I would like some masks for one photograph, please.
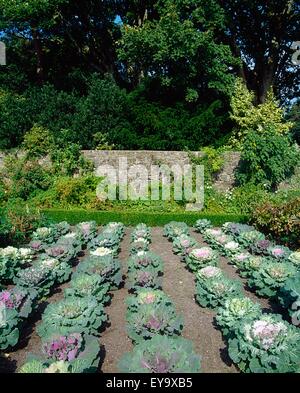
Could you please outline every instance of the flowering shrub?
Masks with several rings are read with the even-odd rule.
[[[127,297],[126,301],[127,307],[129,312],[137,312],[139,311],[139,307],[144,304],[153,304],[151,305],[163,304],[166,306],[174,305],[173,304],[171,300],[164,292],[160,290],[144,289],[140,289],[137,293],[136,295],[132,295]]]
[[[141,238],[137,238],[136,240],[131,243],[130,251],[130,255],[132,255],[136,254],[141,251],[148,251],[149,249],[149,242],[147,239]]]
[[[3,351],[7,349],[16,345],[19,339],[19,331],[18,326],[20,321],[17,310],[12,308],[6,308],[4,304],[0,302],[0,350]]]
[[[275,245],[277,246],[270,247],[267,251],[268,255],[278,261],[283,261],[288,259],[291,253],[291,251],[286,247]]]
[[[27,288],[32,288],[36,290],[39,298],[46,296],[50,293],[50,289],[54,284],[55,279],[49,267],[44,265],[42,266],[37,264],[37,265],[19,271],[17,275],[14,279],[14,283],[20,287]]]
[[[230,336],[243,319],[251,320],[260,317],[261,313],[262,313],[261,306],[257,303],[252,302],[249,298],[243,297],[227,299],[223,307],[219,308],[216,318],[216,322],[221,329],[223,334],[226,336]]]
[[[35,263],[34,268],[43,270],[47,270],[50,271],[50,275],[52,276],[53,282],[60,284],[64,283],[69,280],[70,277],[72,273],[72,268],[68,263],[55,258],[49,258],[45,259],[40,259]]]
[[[112,290],[118,288],[122,280],[121,266],[119,261],[115,259],[111,256],[101,257],[94,256],[90,256],[82,260],[80,264],[78,265],[75,273],[73,276],[74,278],[77,274],[86,273],[91,275],[96,274],[100,276],[102,280],[102,282],[106,282],[110,284],[110,289]]]
[[[300,321],[299,309],[300,305],[300,271],[296,275],[286,280],[285,284],[281,287],[278,293],[278,298],[282,307],[288,310],[290,317],[293,317]]]
[[[43,339],[47,339],[55,334],[64,336],[73,333],[77,333],[90,334],[95,336],[99,336],[99,329],[107,319],[103,306],[93,297],[87,296],[83,298],[75,297],[69,297],[58,302],[57,303],[49,304],[45,310],[42,317],[42,321],[37,328],[38,335]]]
[[[73,277],[70,283],[70,287],[65,289],[65,293],[66,297],[86,297],[84,296],[94,297],[99,303],[105,304],[109,301],[110,297],[108,293],[110,288],[110,284],[106,282],[103,282],[103,278],[96,274],[90,275],[85,273],[81,273]]]
[[[295,372],[299,368],[300,348],[300,332],[293,326],[283,321],[279,315],[271,315],[267,314],[260,317],[252,321],[242,321],[241,325],[235,330],[235,337],[229,340],[229,355],[235,364],[244,372],[263,373],[261,372],[273,373],[280,373]]]
[[[149,339],[156,335],[165,335],[169,336],[176,335],[180,335],[183,328],[183,320],[181,316],[177,316],[175,310],[172,306],[167,306],[163,304],[154,305],[150,304],[145,304],[140,306],[138,312],[127,312],[127,327],[128,335],[134,343],[138,343],[143,342],[143,340]]]
[[[300,269],[300,252],[294,252],[290,254],[288,258],[288,261],[292,263],[297,269]]]
[[[284,285],[288,278],[292,277],[296,274],[296,270],[293,265],[285,263],[269,262],[269,261],[262,264],[260,268],[256,271],[253,271],[248,281],[248,285],[252,288],[255,288],[256,292],[261,296],[274,297],[279,289]]]
[[[151,229],[145,224],[138,224],[135,228],[131,235],[131,238],[132,242],[138,240],[136,239],[142,238],[146,239],[150,244],[151,238]]]
[[[131,353],[127,353],[124,355],[119,363],[119,370],[123,373],[196,373],[200,372],[200,365],[201,357],[194,353],[193,343],[189,340],[180,337],[173,339],[175,338],[158,335],[149,340],[141,343],[136,346]]]
[[[194,226],[195,227],[197,232],[202,233],[207,229],[212,227],[211,221],[206,219],[199,219],[201,220],[197,220]]]
[[[191,251],[191,249],[198,245],[197,241],[189,235],[184,234],[177,237],[173,240],[173,252],[178,255],[185,256]]]
[[[187,265],[191,271],[197,271],[202,268],[206,266],[216,266],[218,263],[218,255],[212,248],[208,247],[201,247],[203,248],[194,249],[187,255],[186,260]]]
[[[27,289],[15,286],[11,289],[7,289],[0,292],[0,306],[3,305],[7,309],[16,310],[18,314],[18,318],[25,319],[31,314],[36,305],[37,295],[36,290],[32,289]]]
[[[128,279],[126,285],[127,288],[132,291],[137,291],[143,288],[147,288],[160,289],[161,287],[161,278],[159,273],[155,268],[151,267],[149,267],[149,268],[141,270],[132,270],[128,272]]]
[[[143,269],[151,267],[157,271],[157,272],[162,273],[163,271],[163,262],[161,258],[157,255],[149,251],[139,251],[138,253],[130,257],[128,261],[128,270],[130,271]]]
[[[196,299],[199,304],[203,307],[215,308],[221,306],[225,304],[226,300],[234,297],[238,297],[242,296],[242,286],[240,281],[234,280],[229,279],[222,274],[222,271],[218,268],[213,266],[209,266],[197,272],[196,281]]]
[[[189,228],[187,224],[183,222],[177,222],[173,221],[168,224],[165,225],[163,231],[163,235],[169,239],[169,240],[173,240],[177,237],[183,234],[186,234],[186,236],[189,232]]]
[[[92,240],[93,238],[97,236],[97,224],[95,221],[91,221],[89,222],[83,222],[77,225],[76,228],[76,232],[82,239],[84,244],[86,244]]]

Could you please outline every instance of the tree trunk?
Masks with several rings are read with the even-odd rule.
[[[41,40],[38,32],[37,29],[33,29],[32,32],[34,49],[36,54],[37,61],[36,66],[36,70],[37,80],[40,85],[42,85],[43,84],[45,80],[43,60],[43,52]]]

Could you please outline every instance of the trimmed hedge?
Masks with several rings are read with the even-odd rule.
[[[82,210],[64,210],[46,209],[42,211],[49,220],[56,222],[67,221],[69,224],[74,225],[81,222],[94,220],[99,225],[103,225],[113,221],[120,221],[129,226],[134,226],[142,222],[150,226],[162,226],[172,221],[181,221],[191,226],[195,224],[196,220],[203,218],[210,219],[214,226],[219,226],[229,221],[233,221],[239,223],[244,223],[248,222],[248,217],[244,215],[224,214],[207,214],[199,212],[173,213],[160,213],[138,212],[134,212],[130,211],[126,212],[102,211]]]

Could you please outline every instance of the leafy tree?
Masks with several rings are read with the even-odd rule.
[[[276,95],[283,102],[294,96],[299,96],[300,66],[293,66],[292,61],[293,52],[291,48],[292,43],[299,40],[300,20],[300,2],[296,0],[270,0],[266,1],[260,0],[248,0],[244,1],[234,0],[218,0],[226,14],[226,27],[227,41],[230,45],[234,54],[242,60],[242,66],[239,71],[239,75],[244,79],[249,89],[255,91],[256,103],[264,103],[271,86],[274,86]]]

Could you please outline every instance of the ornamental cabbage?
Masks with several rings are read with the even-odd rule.
[[[123,223],[119,222],[112,222],[103,227],[102,235],[103,233],[103,235],[111,233],[115,234],[119,239],[120,242],[124,236],[125,232],[125,226]]]
[[[149,251],[139,251],[138,253],[130,257],[128,261],[128,269],[129,271],[136,270],[140,270],[150,268],[148,267],[155,269],[157,272],[162,273],[163,271],[163,262],[161,258],[157,255]]]
[[[43,339],[47,339],[55,334],[64,336],[73,333],[79,333],[98,336],[100,328],[103,326],[107,319],[103,306],[93,297],[87,296],[83,298],[77,297],[68,297],[56,303],[49,304],[45,310],[42,317],[42,321],[37,328],[38,335]]]
[[[65,235],[70,231],[71,227],[69,223],[65,221],[58,223],[53,225],[53,227],[56,233],[56,237],[58,238]]]
[[[276,296],[277,292],[285,283],[289,278],[295,276],[296,270],[294,266],[290,264],[286,263],[269,262],[269,261],[262,264],[260,268],[256,271],[253,271],[248,281],[249,288],[254,288],[257,293],[262,296],[271,297]]]
[[[58,239],[56,245],[63,245],[67,247],[69,247],[73,249],[72,252],[74,256],[75,256],[81,252],[82,248],[82,240],[80,236],[76,233],[74,232],[72,232],[65,235]]]
[[[191,251],[191,249],[197,247],[195,246],[199,246],[196,240],[189,235],[184,234],[177,237],[173,240],[173,252],[178,255],[185,256]]]
[[[204,219],[200,219],[198,220],[197,220],[194,226],[195,227],[197,232],[202,233],[207,229],[212,227],[212,224],[210,220]]]
[[[259,241],[265,240],[265,235],[262,233],[254,229],[248,231],[242,232],[238,235],[237,240],[240,244],[246,248],[250,247],[250,245],[251,245],[258,242]]]
[[[144,304],[150,304],[155,305],[160,304],[164,304],[165,306],[169,306],[173,305],[172,301],[163,291],[159,290],[146,289],[142,289],[138,291],[136,295],[132,295],[127,297],[125,301],[129,312],[137,312],[139,311],[139,307]]]
[[[224,276],[219,268],[209,266],[204,269],[200,270],[197,274],[196,279],[196,299],[199,304],[203,307],[208,307],[213,309],[224,305],[227,299],[238,297],[242,297],[242,285],[240,281],[230,279]]]
[[[254,303],[253,301],[246,297],[236,297],[238,298],[227,299],[223,307],[219,308],[216,318],[216,323],[221,329],[224,336],[228,336],[232,335],[237,326],[238,326],[244,318],[248,320],[258,318],[262,313],[261,307],[258,303]]]
[[[183,234],[189,235],[189,228],[187,224],[183,222],[177,222],[173,221],[168,224],[165,225],[163,231],[163,235],[169,239],[169,240],[173,240],[177,237]]]
[[[147,288],[160,289],[162,284],[162,281],[159,273],[156,269],[152,267],[148,267],[147,269],[137,270],[130,270],[128,273],[128,278],[126,283],[126,287],[130,290],[134,292],[139,290],[143,288]]]
[[[121,373],[199,373],[201,357],[195,353],[192,341],[179,337],[175,338],[158,335],[149,340],[142,342],[135,347],[132,352],[124,354],[119,363],[118,367]]]
[[[0,292],[0,305],[4,305],[6,309],[16,310],[18,314],[18,318],[25,319],[30,315],[37,304],[37,291],[33,289],[27,289],[15,286],[11,289],[7,289]]]
[[[251,321],[242,321],[240,326],[235,330],[235,337],[229,340],[229,355],[232,360],[243,372],[260,373],[282,373],[295,372],[299,369],[300,349],[300,333],[298,329],[282,320],[281,316],[267,314]]]
[[[283,261],[288,260],[288,259],[291,254],[292,253],[290,249],[286,247],[276,245],[272,247],[270,247],[267,251],[269,256],[273,258],[278,261]]]
[[[38,264],[36,265],[19,271],[17,275],[14,280],[14,282],[17,286],[25,288],[31,288],[36,290],[39,298],[41,298],[48,295],[52,286],[54,285],[55,279],[54,275],[52,274],[50,266],[48,267],[45,265],[42,266]]]
[[[273,243],[270,241],[266,239],[262,240],[259,240],[256,242],[250,245],[250,252],[256,255],[262,255],[267,256],[268,254],[268,249],[273,246]]]
[[[103,282],[106,282],[110,284],[110,290],[117,289],[120,285],[122,278],[121,265],[119,261],[115,259],[111,256],[103,257],[90,256],[83,259],[79,265],[77,266],[75,274],[72,276],[74,277],[78,274],[82,273],[86,273],[91,275],[96,274],[101,277]]]
[[[147,242],[151,242],[151,229],[145,224],[138,224],[135,228],[131,235],[131,240],[132,242],[137,240],[139,238],[143,238],[145,239],[149,241]]]
[[[211,248],[209,247],[203,247],[201,248],[194,249],[187,255],[186,260],[186,262],[188,267],[191,271],[195,272],[202,268],[206,266],[214,266],[218,265],[219,261],[218,253]]]
[[[42,243],[51,244],[53,243],[58,239],[56,231],[54,227],[39,227],[32,235],[32,240],[38,240],[42,242]]]
[[[120,242],[119,238],[116,234],[112,233],[110,234],[101,234],[96,237],[89,242],[88,244],[88,248],[93,251],[99,248],[107,248],[113,251],[115,255],[118,253],[119,249]]]
[[[104,247],[99,247],[89,253],[91,254],[89,255],[96,257],[100,257],[113,256],[115,251],[110,248]]]
[[[207,228],[202,234],[203,237],[205,241],[206,241],[209,243],[216,243],[215,238],[219,237],[220,236],[225,235],[223,231],[221,229]]]
[[[281,287],[278,293],[278,298],[282,307],[288,310],[290,317],[296,319],[299,323],[300,319],[300,271],[295,276],[288,279],[285,283],[283,287]]]
[[[130,251],[130,255],[132,255],[136,254],[141,251],[148,251],[149,249],[149,242],[147,239],[141,238],[137,238],[136,240],[131,243]]]
[[[245,251],[243,252],[242,252],[235,254],[229,258],[230,263],[239,268],[242,269],[246,260],[252,257],[252,256],[249,252]]]
[[[149,339],[158,334],[167,336],[180,335],[183,328],[183,320],[182,316],[177,316],[175,309],[171,306],[167,306],[163,304],[158,304],[154,305],[150,304],[144,304],[139,307],[138,312],[127,313],[127,327],[128,335],[136,345],[144,340]]]
[[[17,248],[11,247],[5,247],[7,248],[0,249],[0,281],[6,281],[4,282],[10,281],[14,278],[20,268],[21,264],[19,258],[19,251]]]
[[[103,304],[107,304],[110,299],[108,292],[110,288],[110,284],[107,282],[103,282],[103,277],[96,274],[90,275],[85,273],[81,273],[74,276],[70,283],[70,287],[65,289],[65,297],[84,297],[86,296],[93,297],[99,302]]]
[[[76,228],[76,233],[78,233],[79,237],[82,238],[83,243],[86,244],[92,240],[93,238],[97,236],[97,230],[98,232],[97,224],[95,221],[91,221],[89,222],[83,222],[77,225]]]
[[[53,258],[57,259],[62,262],[71,263],[71,261],[76,255],[77,254],[75,250],[72,246],[64,244],[60,244],[58,243],[48,248],[46,248],[45,252],[46,254],[41,257],[45,259]]]
[[[20,320],[17,310],[12,308],[6,308],[3,302],[0,302],[0,350],[3,351],[13,347],[16,345],[19,339],[19,331],[18,327]]]
[[[267,262],[268,260],[265,258],[258,256],[252,256],[248,258],[244,260],[245,261],[241,264],[239,272],[242,277],[251,277],[254,271],[255,271],[259,270],[263,263]]]
[[[238,243],[234,241],[230,241],[224,245],[223,252],[225,256],[230,257],[231,257],[241,252],[242,251],[240,247],[239,243]]]
[[[72,266],[68,264],[68,263],[55,258],[49,258],[45,259],[41,259],[37,260],[34,266],[37,269],[43,269],[50,270],[50,273],[55,283],[60,284],[64,283],[69,280],[70,277],[72,273]]]
[[[296,252],[294,252],[289,255],[288,260],[290,262],[295,265],[296,268],[300,270],[300,251]]]
[[[72,363],[64,361],[60,361],[51,363],[46,361],[45,362],[38,360],[32,360],[26,363],[19,369],[18,373],[35,374],[45,374],[43,373],[50,374],[54,374],[62,373],[60,374],[75,373],[82,373],[89,372],[88,366],[83,358],[79,360],[74,360]]]

